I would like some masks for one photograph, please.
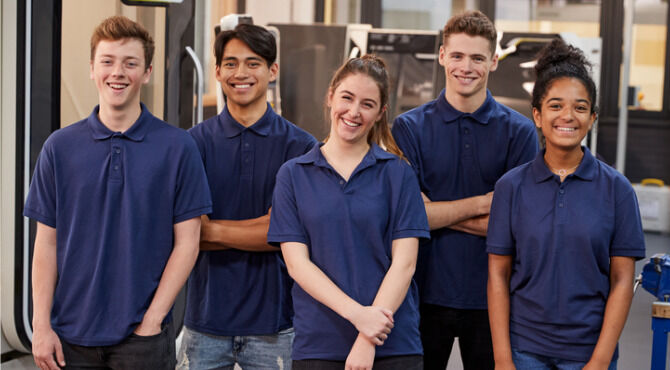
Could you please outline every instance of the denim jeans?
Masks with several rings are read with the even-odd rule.
[[[198,332],[184,326],[182,343],[179,352],[177,369],[183,370],[216,369],[233,369],[236,363],[244,370],[267,369],[291,370],[291,352],[294,334],[293,327],[272,335],[244,336],[219,336]]]
[[[568,360],[544,356],[522,351],[512,348],[512,355],[513,361],[517,370],[545,370],[543,369],[552,370],[581,370],[586,364],[586,362]],[[613,360],[609,365],[608,370],[616,370],[616,360]]]
[[[392,356],[375,359],[373,366],[374,370],[423,370],[423,361],[421,355],[410,355],[406,356]],[[345,361],[311,360],[298,360],[293,362],[293,370],[343,370],[345,367]]]
[[[169,370],[174,369],[176,360],[175,355],[175,340],[172,328],[170,324],[164,326],[160,333],[152,336],[139,336],[133,333],[119,344],[108,346],[82,346],[71,344],[61,339],[66,365],[65,369],[71,370],[88,369],[106,369],[122,370],[129,369],[146,369]]]

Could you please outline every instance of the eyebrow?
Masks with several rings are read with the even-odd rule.
[[[558,97],[554,97],[547,100],[547,104],[548,103],[552,101],[557,101],[562,102],[563,100],[563,99]],[[577,99],[576,101],[580,103],[582,103],[591,104],[589,100],[587,99]]]
[[[243,60],[248,61],[252,60],[255,61],[263,61],[263,59],[259,57],[253,56],[245,59]],[[221,59],[224,60],[228,61],[231,60],[235,60],[235,61],[239,60],[237,57],[233,56],[225,56]]]

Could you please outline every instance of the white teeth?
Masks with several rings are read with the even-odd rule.
[[[126,85],[124,84],[116,84],[110,83],[109,86],[115,89],[121,89],[126,87]]]
[[[233,85],[237,88],[246,88],[250,87],[250,84],[235,84],[237,85]]]
[[[361,125],[347,120],[345,119],[343,119],[343,121],[347,126],[352,127],[357,127]]]
[[[557,127],[556,129],[559,131],[567,132],[571,132],[576,131],[576,128],[562,127]]]

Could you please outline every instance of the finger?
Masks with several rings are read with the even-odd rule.
[[[53,358],[52,358],[45,361],[46,367],[46,369],[51,370],[58,370],[60,369]]]
[[[372,340],[373,344],[378,345],[378,346],[383,344],[383,341],[381,340],[377,337],[373,337]]]
[[[66,365],[63,351],[61,342],[59,341],[58,341],[55,346],[56,354],[55,352],[57,362],[60,367],[65,367],[65,365]]]

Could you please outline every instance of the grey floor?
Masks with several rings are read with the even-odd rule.
[[[619,343],[620,353],[618,364],[618,370],[641,370],[650,368],[652,336],[651,325],[651,303],[655,300],[653,296],[640,287],[634,297],[628,320]],[[657,253],[670,253],[670,235],[647,233],[645,237],[647,250],[647,258]],[[14,370],[37,369],[34,365],[30,355],[1,364],[0,367],[4,370]],[[457,342],[452,351],[450,360],[447,370],[462,370],[463,366],[460,360],[460,355]],[[636,276],[639,274],[645,262],[641,261],[636,264]],[[670,369],[670,359],[667,360],[666,369]]]

